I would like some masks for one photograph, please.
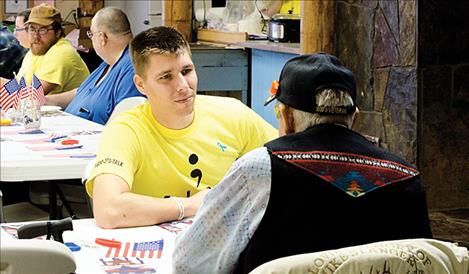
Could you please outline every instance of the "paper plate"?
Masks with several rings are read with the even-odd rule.
[[[63,109],[59,106],[44,105],[43,107],[42,105],[40,111],[43,112],[55,112],[60,110]]]

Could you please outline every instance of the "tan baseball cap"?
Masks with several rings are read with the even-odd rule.
[[[41,3],[41,4],[32,8],[31,11],[28,21],[24,24],[35,23],[40,25],[44,25],[44,26],[52,24],[54,22],[61,22],[61,18],[60,11],[54,7],[46,4],[45,3]]]

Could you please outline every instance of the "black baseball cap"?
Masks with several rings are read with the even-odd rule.
[[[311,113],[330,114],[350,114],[354,112],[356,107],[356,83],[353,73],[343,65],[337,57],[324,53],[318,53],[316,54],[300,55],[287,61],[281,72],[277,91],[268,98],[264,104],[265,106],[275,99],[283,103],[296,109]],[[353,106],[339,106],[335,107],[325,106],[318,106],[316,103],[316,93],[326,88],[337,88],[349,93],[353,101]]]

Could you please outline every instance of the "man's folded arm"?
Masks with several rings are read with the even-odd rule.
[[[175,199],[166,199],[131,193],[129,186],[125,180],[118,176],[113,174],[100,174],[94,179],[93,188],[93,207],[94,215],[97,225],[103,228],[110,228],[131,227],[144,226],[171,221],[178,219],[180,212],[178,205]],[[196,212],[206,191],[202,191],[189,198],[179,198],[184,208],[185,217],[193,216]]]

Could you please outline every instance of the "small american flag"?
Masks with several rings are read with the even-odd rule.
[[[19,84],[20,89],[19,93],[20,91],[19,97],[20,95],[20,100],[28,98],[30,94],[30,87],[27,86],[24,77],[21,77]]]
[[[15,78],[13,78],[7,82],[1,87],[0,94],[0,107],[1,107],[3,111],[7,111],[9,108],[14,107],[16,108],[18,104],[19,96],[18,92],[20,88]]]
[[[127,242],[122,244],[114,247],[109,247],[108,251],[105,257],[107,258],[112,257],[135,257],[146,258],[144,257],[151,258],[161,258],[164,245],[163,239],[159,240],[146,242],[133,242],[135,243]]]
[[[44,97],[44,92],[41,81],[33,74],[32,79],[32,91],[31,89],[33,99],[37,100],[39,102],[39,106],[41,106],[45,104],[46,102],[45,95]]]

